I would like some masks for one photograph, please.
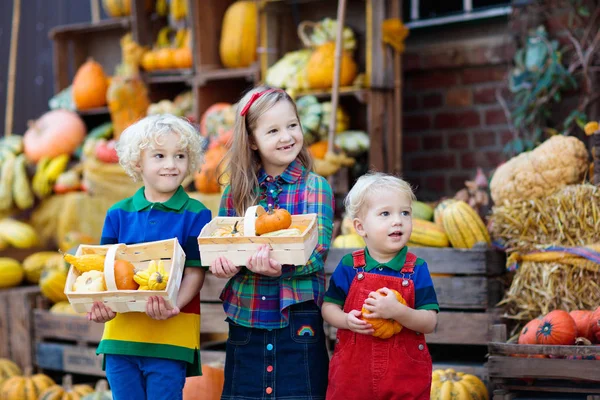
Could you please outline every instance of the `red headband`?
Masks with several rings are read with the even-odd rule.
[[[274,92],[283,92],[283,89],[274,88],[273,89],[269,89],[259,92],[257,92],[252,95],[250,99],[240,113],[241,116],[245,116],[249,110],[249,109],[254,102],[262,96],[269,93]]]

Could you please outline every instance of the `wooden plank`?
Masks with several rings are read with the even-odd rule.
[[[41,341],[45,339],[50,339],[71,340],[80,342],[99,343],[103,335],[104,324],[100,324],[90,321],[84,316],[57,314],[53,314],[46,310],[39,310],[34,310],[33,317],[33,323],[34,333],[36,340]]]
[[[131,27],[131,19],[127,16],[122,18],[114,18],[103,20],[97,23],[90,22],[62,25],[51,29],[49,33],[49,37],[52,41],[61,36],[77,35],[110,31],[115,30],[129,30]]]
[[[592,345],[588,346],[574,346],[552,345],[523,345],[511,343],[506,343],[490,342],[488,345],[489,352],[493,355],[529,354],[536,354],[560,357],[573,356],[579,356],[583,357],[592,356],[600,356],[600,346],[596,346]]]
[[[222,22],[226,9],[233,2],[230,0],[203,0],[197,2],[203,5],[196,4],[191,11],[193,12],[192,18],[193,34],[195,57],[198,61],[195,68],[198,72],[203,71],[207,68],[221,67],[219,50]]]
[[[505,271],[505,257],[504,253],[489,249],[470,249],[470,250],[450,248],[414,247],[409,250],[427,262],[430,273],[469,275],[476,275],[497,276],[502,275]],[[355,249],[348,249],[330,248],[325,266],[325,271],[331,275],[344,255],[349,254]]]
[[[7,292],[9,291],[5,289],[0,291],[0,358],[10,358],[10,329],[9,331],[10,323],[10,318],[8,297]]]
[[[579,360],[525,358],[496,356],[492,355],[488,359],[488,368],[490,378],[540,378],[563,379],[578,379],[596,382],[600,382],[600,369],[596,360]]]

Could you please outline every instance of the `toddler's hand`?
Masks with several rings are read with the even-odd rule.
[[[241,267],[234,265],[230,260],[225,257],[219,257],[213,261],[210,266],[210,270],[212,274],[219,278],[229,278],[235,275],[239,272]]]
[[[97,323],[105,323],[115,318],[117,314],[114,312],[102,302],[97,301],[93,303],[91,311],[87,315],[88,320],[93,321]]]
[[[249,270],[257,274],[261,274],[266,276],[275,277],[281,276],[282,272],[282,265],[275,260],[270,258],[270,249],[269,245],[262,245],[253,256],[249,257],[246,265]]]
[[[178,315],[180,311],[178,307],[171,308],[167,305],[162,297],[158,296],[151,296],[148,300],[146,308],[146,314],[151,318],[157,320],[165,320],[174,316]]]
[[[370,323],[360,319],[361,313],[359,310],[353,310],[346,314],[348,329],[355,333],[371,335],[375,332]]]
[[[396,319],[398,316],[398,311],[407,306],[400,303],[392,291],[388,288],[385,287],[375,292],[371,292],[364,303],[364,308],[371,312],[371,314],[366,314],[364,318],[371,318]]]

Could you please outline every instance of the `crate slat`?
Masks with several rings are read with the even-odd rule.
[[[90,321],[84,316],[60,314],[54,314],[46,310],[38,309],[33,312],[33,324],[34,334],[37,341],[43,341],[47,339],[72,340],[74,341],[92,343],[99,343],[102,337],[104,325]]]
[[[510,357],[490,355],[488,359],[488,366],[489,374],[491,379],[504,378],[532,378],[586,380],[596,382],[600,382],[600,363],[596,360],[578,360],[556,359],[542,358],[544,359],[532,358]]]

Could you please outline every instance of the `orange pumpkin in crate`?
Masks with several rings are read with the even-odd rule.
[[[595,343],[600,343],[600,307],[598,307],[592,314],[590,318],[591,330],[592,337],[594,338]]]
[[[292,221],[291,214],[286,210],[282,208],[273,209],[273,208],[270,204],[266,212],[263,207],[259,207],[256,211],[258,216],[255,223],[255,231],[256,235],[260,235],[284,229],[288,229],[291,225]]]
[[[577,336],[577,328],[575,322],[568,312],[561,310],[554,310],[547,314],[542,320],[539,327],[538,327],[536,336],[538,344],[557,345],[573,345]]]
[[[135,282],[133,278],[135,273],[135,269],[133,264],[125,260],[115,260],[114,265],[115,282],[118,290],[138,290],[139,284]]]
[[[522,329],[519,336],[518,340],[518,344],[537,344],[537,337],[536,339],[537,331],[542,321],[542,318],[537,318],[528,322]]]
[[[592,311],[586,310],[574,310],[569,313],[574,320],[576,324],[577,330],[577,337],[582,337],[587,339],[591,341],[593,340],[592,329],[591,321]]]

